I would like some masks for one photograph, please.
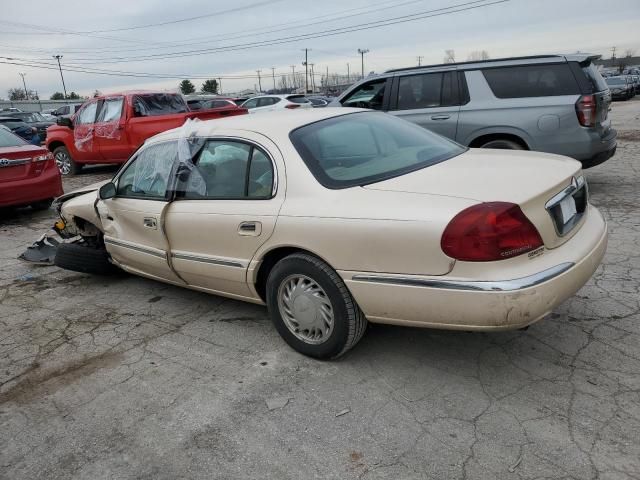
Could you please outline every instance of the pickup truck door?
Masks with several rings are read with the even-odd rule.
[[[279,151],[273,143],[262,135],[243,132],[242,138],[235,136],[209,138],[193,161],[194,165],[188,178],[178,184],[175,201],[168,208],[165,225],[171,249],[171,260],[174,269],[189,285],[212,292],[238,297],[252,297],[246,278],[249,264],[258,249],[272,235],[285,193],[284,177],[278,178],[278,171],[285,172]]]
[[[105,98],[95,123],[94,132],[94,138],[102,158],[110,162],[118,160],[123,162],[127,160],[134,151],[130,144],[125,127],[126,123],[126,119],[124,113],[124,104],[125,98],[122,96],[114,96]]]
[[[98,104],[98,100],[92,100],[83,105],[74,118],[73,139],[74,143],[72,155],[75,161],[99,160],[100,156],[98,148],[94,141],[94,130]]]
[[[115,197],[98,201],[96,206],[104,229],[104,237],[106,248],[113,259],[125,270],[152,278],[179,284],[185,284],[171,269],[168,259],[169,246],[166,240],[163,225],[165,212],[170,204],[168,191],[173,183],[173,175],[177,158],[177,140],[150,145],[139,151],[115,179],[116,191]]]

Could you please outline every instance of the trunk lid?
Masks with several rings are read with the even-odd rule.
[[[582,217],[574,218],[564,223],[558,202],[554,208],[547,210],[548,203],[553,199],[559,200],[562,193],[573,184],[573,179],[581,177],[581,164],[575,160],[565,157],[536,152],[508,150],[471,149],[466,152],[447,161],[398,177],[366,186],[367,189],[389,191],[417,193],[465,198],[479,202],[501,201],[518,204],[526,215],[534,224],[542,237],[546,247],[554,248],[562,244],[578,231]],[[569,216],[566,212],[570,202],[565,202],[565,217]],[[568,223],[566,231],[561,230]],[[576,209],[578,214],[580,209],[579,204]]]
[[[29,144],[9,147],[0,147],[0,183],[14,181],[36,176],[43,170],[39,170],[34,167],[33,157],[40,155],[47,154],[47,150],[41,147]]]

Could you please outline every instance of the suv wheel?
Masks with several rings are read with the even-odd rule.
[[[300,253],[286,257],[276,264],[270,273],[267,282],[267,303],[270,317],[279,333],[290,346],[302,354],[321,359],[335,358],[345,353],[359,341],[365,332],[367,321],[340,277],[329,265],[317,258],[307,254]]]
[[[524,147],[520,144],[512,140],[504,139],[495,139],[487,142],[481,145],[480,144],[480,148],[503,149],[524,150]]]

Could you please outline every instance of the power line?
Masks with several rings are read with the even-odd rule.
[[[320,38],[354,32],[373,29],[396,24],[405,23],[438,16],[442,16],[485,7],[497,4],[509,2],[511,0],[476,0],[461,3],[455,5],[382,20],[358,24],[305,34],[283,37],[269,40],[211,48],[159,54],[127,57],[113,57],[76,59],[75,62],[86,61],[104,63],[123,63],[135,61],[186,57],[190,56],[201,55],[205,53],[224,52],[249,49],[266,46],[271,46],[316,38]]]

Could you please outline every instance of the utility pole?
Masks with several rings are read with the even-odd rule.
[[[261,70],[259,69],[257,70],[256,71],[258,76],[258,80],[259,92],[260,94],[262,91],[261,82],[261,78],[260,76]]]
[[[25,79],[26,73],[19,73],[19,74],[22,78],[25,94],[25,99],[28,100],[29,100],[28,90],[27,89]]]
[[[271,67],[272,72],[273,84],[273,88],[275,94],[276,89],[275,72],[275,67]]]
[[[360,78],[364,79],[364,55],[367,53],[369,53],[369,49],[358,49],[358,52],[361,56],[361,73],[362,77]]]
[[[326,69],[325,88],[326,90],[325,94],[328,95],[329,91],[329,68],[327,65]]]
[[[350,63],[347,63],[347,83],[350,83]]]
[[[423,60],[424,56],[417,56],[418,67],[419,66],[421,66],[422,58]]]
[[[292,80],[291,84],[292,90],[295,90],[296,86],[295,69],[295,65],[291,65],[292,73]]]
[[[67,95],[66,88],[65,84],[61,67],[60,59],[64,57],[61,55],[54,55],[53,58],[57,60],[59,67],[59,69],[63,86],[64,95],[65,99],[67,99]]]
[[[612,66],[615,66],[616,56],[616,51],[617,47],[615,46],[614,45],[611,49],[612,53],[612,58],[611,56],[612,62]]]
[[[218,95],[222,95],[222,80],[219,76],[218,81]]]
[[[311,70],[311,85],[312,93],[315,92],[315,78],[314,65],[316,65],[312,63],[310,64]]]
[[[306,48],[304,49],[305,53],[305,61],[302,63],[305,67],[305,94],[308,93],[309,88],[308,87],[308,49]]]

